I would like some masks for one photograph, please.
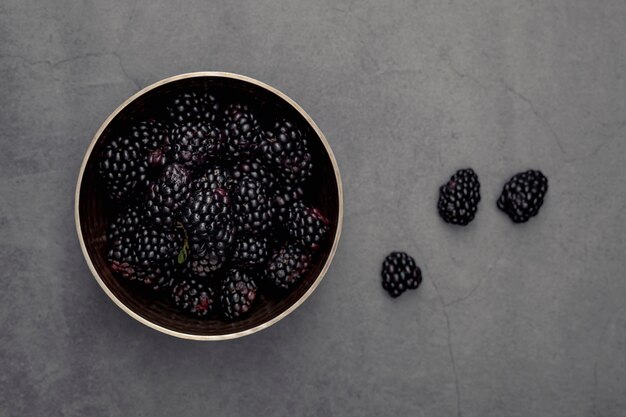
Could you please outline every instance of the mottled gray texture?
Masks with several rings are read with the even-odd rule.
[[[210,2],[136,1],[6,0],[0,1],[0,253],[2,288],[0,295],[0,416],[344,416],[626,416],[626,191],[626,3],[622,0],[320,1],[271,0]],[[73,193],[79,166],[90,139],[107,115],[137,89],[172,74],[200,70],[228,70],[258,78],[284,91],[302,105],[324,130],[338,158],[345,189],[345,227],[336,259],[317,292],[290,317],[262,333],[227,343],[196,343],[165,336],[135,322],[110,302],[91,276],[78,247],[73,220]],[[467,228],[453,228],[439,220],[434,206],[438,187],[456,168],[470,165],[481,175],[483,198],[476,220]],[[494,207],[502,183],[515,172],[527,168],[541,168],[551,180],[547,200],[538,217],[522,227],[514,225]],[[423,265],[425,281],[419,290],[393,300],[380,289],[379,267],[391,249],[407,250]]]

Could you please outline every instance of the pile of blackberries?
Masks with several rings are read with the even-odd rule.
[[[304,190],[314,170],[307,131],[292,120],[278,119],[264,126],[253,109],[243,102],[228,103],[215,99],[211,94],[189,91],[172,98],[168,106],[161,110],[162,117],[139,120],[129,129],[110,139],[99,156],[99,172],[109,198],[117,209],[108,229],[108,261],[112,269],[120,278],[144,283],[157,294],[168,297],[183,311],[197,317],[210,317],[214,312],[229,320],[245,316],[254,306],[260,292],[266,287],[274,293],[283,293],[293,288],[309,271],[316,253],[329,239],[330,223],[320,208],[312,206]]]

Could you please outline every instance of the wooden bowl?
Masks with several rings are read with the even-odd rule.
[[[121,309],[143,324],[170,335],[195,340],[223,340],[244,336],[268,327],[290,314],[312,294],[327,271],[336,251],[341,231],[343,213],[342,188],[339,171],[332,151],[324,135],[306,112],[296,103],[277,89],[251,78],[235,74],[218,72],[199,72],[179,75],[165,79],[143,89],[128,99],[109,116],[96,133],[85,155],[78,178],[75,199],[75,218],[79,241],[86,261],[93,275],[104,291]],[[190,317],[179,312],[167,298],[159,299],[139,284],[121,279],[114,275],[106,260],[107,245],[106,232],[110,217],[115,214],[115,207],[108,202],[97,172],[97,160],[109,136],[115,135],[135,120],[154,116],[174,94],[184,90],[210,91],[227,100],[253,102],[260,112],[259,117],[267,122],[283,117],[296,121],[308,133],[310,150],[313,156],[314,174],[307,184],[306,194],[310,201],[326,215],[330,222],[328,237],[315,256],[312,268],[294,289],[282,298],[274,295],[261,293],[250,315],[242,320],[230,322],[217,318],[204,320]]]

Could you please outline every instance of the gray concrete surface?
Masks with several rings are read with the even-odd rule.
[[[0,275],[0,416],[319,416],[626,416],[626,275],[625,271],[626,95],[626,3],[622,0],[319,1],[269,0],[210,2],[135,1],[1,0],[0,5]],[[345,190],[345,228],[335,263],[314,296],[289,318],[262,333],[227,343],[194,343],[164,336],[135,322],[110,302],[90,275],[79,249],[73,223],[73,191],[82,156],[94,131],[117,105],[141,87],[172,74],[200,70],[226,70],[250,75],[280,88],[311,113],[330,140],[342,171]],[[477,219],[466,229],[448,227],[438,217],[434,206],[438,187],[455,169],[471,165],[480,175],[484,194]],[[517,170],[540,168],[550,177],[550,192],[539,216],[524,226],[514,226],[493,204],[504,181]],[[394,249],[408,250],[423,267],[425,279],[419,290],[392,301],[380,288],[379,268],[384,255]]]

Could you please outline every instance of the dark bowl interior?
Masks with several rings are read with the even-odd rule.
[[[192,336],[213,336],[228,335],[252,329],[274,319],[300,300],[317,280],[331,253],[339,222],[340,204],[338,181],[331,158],[320,137],[303,116],[291,104],[275,93],[249,81],[217,75],[203,75],[168,82],[146,92],[131,102],[118,113],[105,128],[95,144],[86,164],[80,187],[78,206],[80,225],[85,248],[100,278],[117,299],[129,309],[149,322],[170,330]],[[302,281],[288,294],[277,294],[271,291],[262,291],[251,314],[243,320],[229,322],[216,318],[200,320],[180,313],[167,297],[155,297],[153,292],[134,282],[130,282],[114,275],[106,260],[107,245],[106,231],[109,220],[120,209],[108,200],[97,171],[97,165],[104,146],[110,137],[123,134],[132,123],[145,119],[162,117],[163,109],[175,94],[189,90],[210,92],[223,102],[239,102],[250,103],[260,118],[263,126],[270,126],[275,119],[286,118],[294,121],[308,133],[310,151],[313,156],[314,172],[305,189],[307,202],[319,208],[329,219],[331,228],[327,238],[314,258],[313,266]]]

